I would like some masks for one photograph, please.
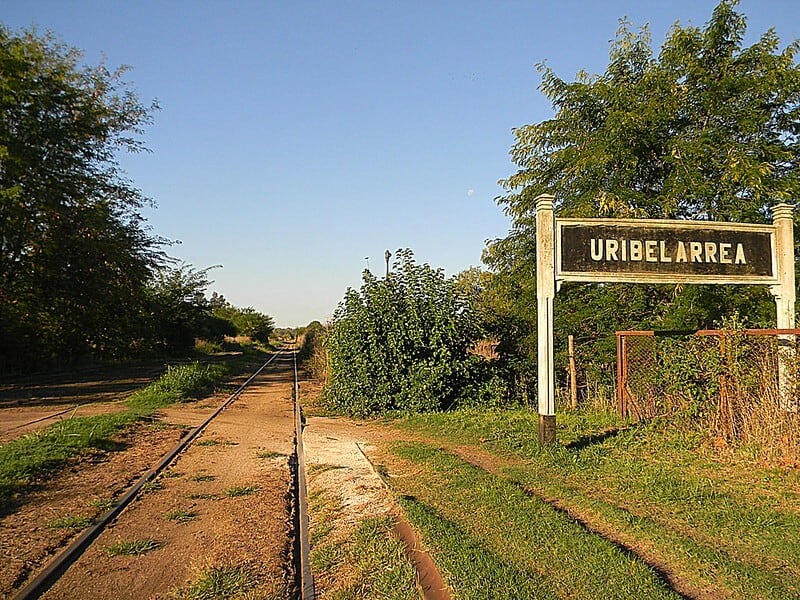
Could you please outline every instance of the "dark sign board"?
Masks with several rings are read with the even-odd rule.
[[[768,282],[776,277],[773,259],[773,234],[768,226],[727,225],[719,223],[693,223],[654,221],[652,226],[639,221],[635,224],[608,221],[595,223],[557,220],[558,244],[557,272],[565,279],[586,279],[582,275],[612,275],[610,279],[631,280],[638,278],[654,281],[662,277],[667,281],[691,281],[701,277],[731,281],[756,279]]]

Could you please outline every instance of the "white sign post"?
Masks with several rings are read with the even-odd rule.
[[[778,329],[795,329],[795,286],[792,206],[780,203],[772,208],[773,225],[670,220],[582,219],[554,219],[553,195],[540,195],[536,200],[537,271],[537,321],[539,441],[543,444],[554,443],[556,436],[554,355],[553,348],[553,301],[556,293],[563,281],[591,282],[742,284],[767,285],[775,299]],[[782,401],[787,408],[797,408],[790,395],[787,359],[791,356],[793,336],[780,336],[779,379]]]

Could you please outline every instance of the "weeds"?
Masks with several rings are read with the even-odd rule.
[[[112,556],[136,556],[145,554],[161,547],[164,544],[154,539],[149,538],[133,540],[119,541],[105,548],[105,551]]]
[[[115,504],[115,499],[97,499],[89,503],[91,506],[97,509],[102,513],[106,512],[112,508]]]
[[[202,571],[198,578],[187,588],[174,591],[174,597],[179,600],[212,600],[230,598],[245,594],[257,585],[258,581],[254,572],[246,566],[233,566],[231,567],[212,567]]]
[[[49,521],[47,525],[49,528],[60,529],[84,529],[92,525],[93,521],[92,517],[85,516],[67,515]]]
[[[224,446],[230,446],[237,445],[239,443],[223,439],[211,438],[207,438],[196,442],[196,445],[205,447]]]
[[[250,486],[233,486],[228,488],[224,490],[224,494],[228,497],[238,497],[242,496],[251,495],[255,493],[259,490],[258,486],[248,485]]]
[[[162,481],[158,480],[152,480],[146,482],[142,484],[141,489],[140,487],[142,493],[149,493],[160,490],[164,490],[164,485]]]
[[[272,451],[264,451],[256,453],[256,457],[262,459],[268,459],[285,458],[286,454],[278,452]]]
[[[193,520],[197,517],[197,514],[191,511],[188,511],[184,509],[173,509],[164,514],[164,520],[171,521],[181,523],[187,523]]]

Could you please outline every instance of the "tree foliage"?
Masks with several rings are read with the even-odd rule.
[[[542,193],[555,194],[561,215],[651,218],[683,218],[764,222],[766,205],[800,197],[798,162],[800,126],[800,70],[796,64],[797,40],[779,52],[779,39],[771,29],[752,46],[742,47],[747,19],[735,11],[736,0],[725,0],[717,6],[705,28],[673,26],[656,58],[646,26],[635,33],[624,20],[612,45],[606,73],[593,76],[580,72],[576,81],[567,83],[543,64],[541,89],[556,110],[555,118],[516,129],[511,155],[520,169],[504,182],[510,192],[499,200],[514,219],[533,213],[535,197]]]
[[[465,294],[458,291],[455,278],[446,278],[443,271],[415,263],[411,250],[397,250],[392,272],[385,279],[378,279],[367,270],[360,290],[349,289],[334,315],[327,340],[330,364],[326,397],[334,409],[350,414],[364,416],[394,410],[426,411],[444,409],[456,404],[468,388],[479,384],[477,369],[480,360],[467,352],[480,335],[476,315]]]
[[[162,250],[165,241],[148,234],[140,210],[150,201],[122,174],[116,157],[121,153],[145,150],[141,137],[156,105],[144,106],[123,79],[125,68],[110,72],[103,64],[83,67],[81,53],[60,43],[52,34],[40,35],[33,31],[14,33],[0,25],[0,374],[101,359],[117,359],[155,352],[185,352],[193,348],[196,337],[215,339],[238,332],[265,340],[272,328],[272,319],[251,309],[233,309],[232,322],[212,316],[212,303],[206,299],[209,269],[198,269],[170,260]]]
[[[266,343],[274,330],[274,322],[271,316],[258,312],[253,307],[237,308],[223,299],[222,303],[211,310],[214,318],[229,323],[232,329],[232,335],[242,335],[261,342]]]
[[[483,258],[495,275],[489,283],[506,349],[531,371],[535,349],[535,198],[542,193],[554,194],[559,217],[681,218],[707,220],[767,222],[771,204],[800,197],[800,69],[795,61],[800,44],[796,41],[782,49],[774,30],[766,31],[753,46],[743,47],[747,19],[735,10],[737,0],[722,0],[703,28],[674,24],[658,54],[654,53],[647,26],[635,31],[623,20],[611,47],[608,66],[602,75],[580,73],[572,83],[559,78],[547,65],[540,65],[541,89],[553,105],[555,115],[551,119],[517,128],[511,154],[519,170],[502,182],[507,192],[497,200],[512,219],[512,228],[507,238],[490,243]],[[565,285],[556,297],[555,325],[557,349],[563,349],[567,333],[585,338],[587,353],[594,359],[613,360],[613,330],[631,328],[708,328],[729,313],[738,312],[756,326],[775,320],[773,304],[765,288],[732,286],[607,286]]]
[[[12,365],[43,357],[124,353],[136,320],[127,318],[143,309],[145,283],[162,260],[158,240],[146,234],[139,211],[147,199],[121,175],[116,158],[118,152],[143,150],[139,137],[154,107],[144,106],[122,80],[124,70],[109,72],[104,66],[82,67],[80,53],[57,42],[52,35],[39,36],[33,30],[15,34],[0,25],[0,322],[4,334],[0,340],[0,360]]]

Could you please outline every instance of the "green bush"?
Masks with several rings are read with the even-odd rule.
[[[446,278],[442,270],[416,264],[411,250],[398,250],[393,272],[381,280],[365,270],[361,291],[349,289],[334,315],[327,341],[330,368],[326,399],[333,410],[357,416],[373,415],[395,410],[420,412],[446,409],[459,404],[466,395],[483,385],[482,359],[467,352],[480,336],[479,321],[466,295],[459,291],[455,278]]]

